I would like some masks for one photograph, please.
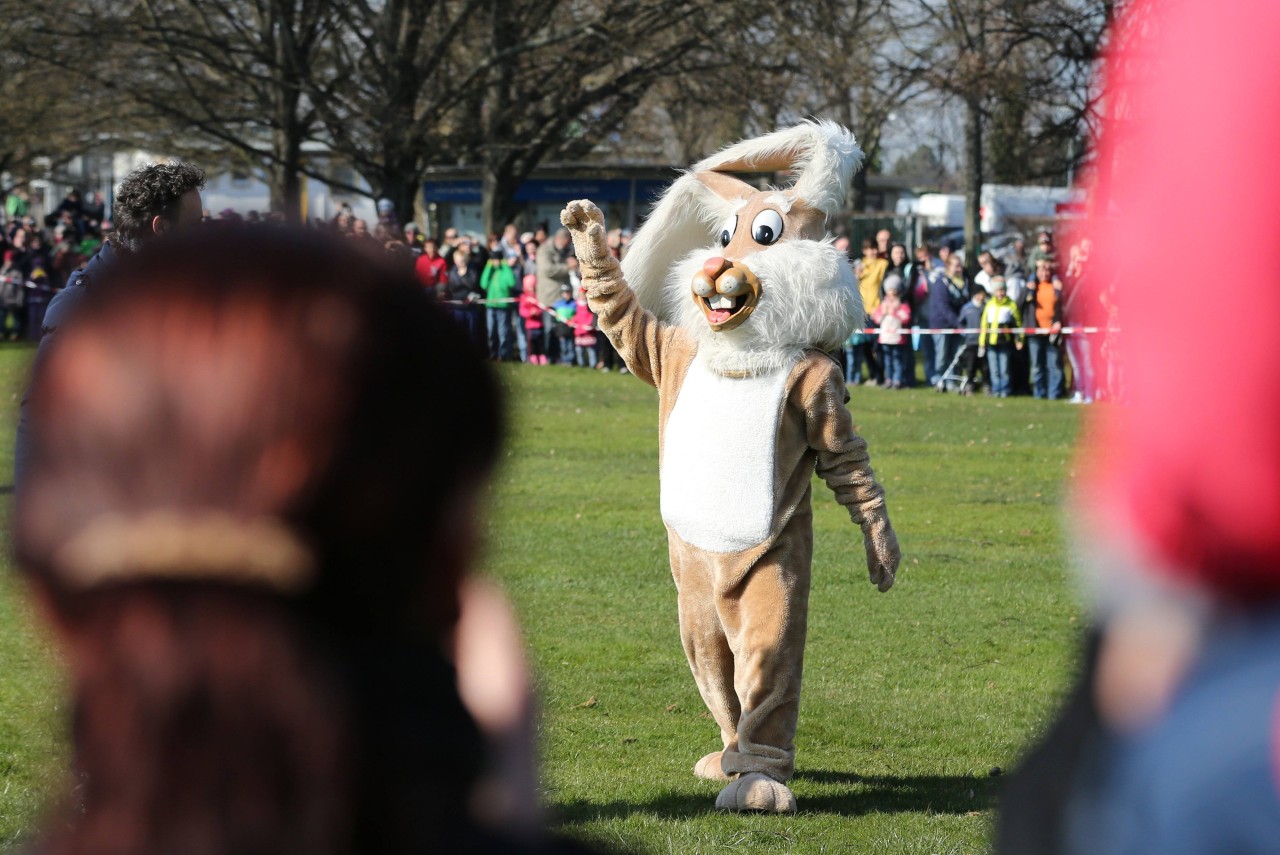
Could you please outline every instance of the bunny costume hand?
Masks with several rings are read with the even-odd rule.
[[[896,535],[886,515],[882,513],[863,520],[862,529],[870,580],[880,592],[886,592],[893,586],[901,556]]]
[[[571,234],[584,282],[609,278],[619,270],[619,263],[611,254],[607,245],[603,213],[595,204],[588,200],[577,200],[569,203],[561,213],[560,221]]]

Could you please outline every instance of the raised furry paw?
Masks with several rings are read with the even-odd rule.
[[[561,223],[572,232],[586,232],[592,223],[604,224],[604,218],[602,212],[594,203],[588,200],[576,200],[570,202],[562,211],[560,217]]]
[[[743,775],[726,786],[717,797],[715,806],[717,810],[741,812],[795,813],[797,809],[795,796],[786,785],[758,772],[751,772]]]
[[[721,763],[722,751],[716,751],[704,756],[695,764],[694,771],[695,776],[707,780],[714,780],[725,781],[730,780],[730,776],[724,772]]]
[[[597,206],[588,200],[576,200],[569,203],[561,212],[560,221],[570,231],[575,247],[575,253],[580,263],[598,268],[608,263],[612,258],[608,248],[603,214]]]

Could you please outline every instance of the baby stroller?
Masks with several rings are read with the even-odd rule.
[[[962,343],[948,366],[937,381],[937,390],[941,392],[946,391],[948,384],[952,384],[960,395],[968,394],[972,391],[970,379],[961,369],[966,353],[973,351],[976,359],[977,344]]]

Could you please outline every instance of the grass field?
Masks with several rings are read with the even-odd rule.
[[[999,777],[1046,721],[1069,676],[1082,621],[1066,575],[1059,525],[1079,411],[1062,403],[941,396],[926,390],[855,389],[850,406],[885,486],[905,558],[896,587],[882,596],[868,583],[859,534],[822,484],[814,481],[816,541],[809,636],[795,781],[801,812],[793,817],[720,815],[711,810],[718,787],[691,776],[693,761],[718,746],[717,730],[702,706],[678,643],[675,598],[658,511],[656,392],[630,377],[566,369],[515,366],[502,372],[514,412],[510,443],[492,493],[488,571],[505,585],[523,616],[541,700],[545,798],[562,830],[617,850],[637,852],[954,853],[985,851]],[[7,572],[0,581],[0,846],[5,849],[36,820],[41,795],[53,779],[64,749],[59,733],[65,712],[49,643],[33,631],[29,610]],[[12,426],[27,351],[0,349],[0,484],[8,484]]]

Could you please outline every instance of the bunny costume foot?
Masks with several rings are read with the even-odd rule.
[[[702,779],[723,781],[730,780],[730,776],[723,771],[721,762],[722,752],[716,751],[704,756],[695,764],[694,771],[695,776]]]
[[[863,320],[862,304],[850,263],[825,234],[825,217],[838,212],[861,154],[846,129],[816,121],[732,146],[676,180],[638,232],[622,265],[608,253],[601,211],[589,201],[570,202],[560,217],[573,236],[588,300],[629,371],[659,391],[660,494],[678,603],[682,645],[702,697],[720,729],[725,749],[697,762],[695,775],[733,778],[716,803],[727,810],[795,811],[795,799],[785,784],[793,773],[813,543],[811,479],[815,469],[862,532],[870,581],[883,592],[893,585],[901,554],[863,439],[854,432],[842,370],[829,356]],[[757,190],[729,173],[791,170],[799,176],[788,190]]]
[[[717,797],[715,805],[718,810],[738,812],[795,813],[797,809],[797,803],[794,794],[786,785],[759,773],[750,773],[733,781],[721,791]]]

